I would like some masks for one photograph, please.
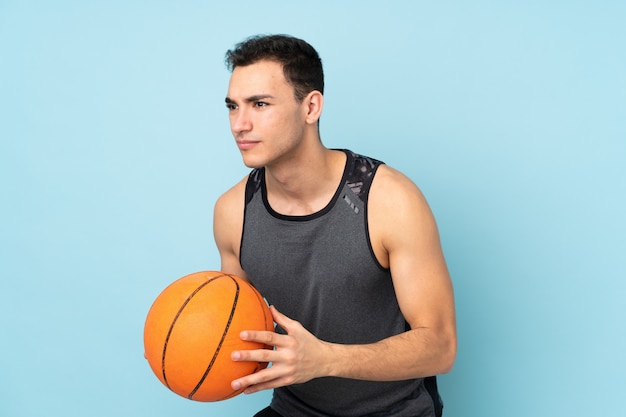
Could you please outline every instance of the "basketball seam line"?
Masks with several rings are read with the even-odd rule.
[[[187,305],[196,294],[204,287],[213,281],[226,275],[219,275],[221,276],[214,277],[198,286],[194,291],[183,303],[176,314],[171,324],[164,342],[161,365],[162,365],[162,374],[164,382],[167,388],[171,390],[171,388],[167,380],[166,372],[165,367],[165,361],[168,343],[174,327],[179,317]]]
[[[224,341],[227,335],[234,316],[235,311],[237,306],[240,289],[238,282],[230,275],[226,274],[226,276],[229,276],[236,286],[236,291],[228,321],[227,322],[219,343],[209,364],[203,375],[196,386],[187,397],[192,400],[193,395],[197,392],[205,380],[213,366],[219,354]]]

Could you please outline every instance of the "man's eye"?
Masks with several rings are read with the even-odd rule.
[[[264,102],[255,102],[255,106],[258,107],[266,107],[268,104]]]
[[[226,106],[229,111],[236,110],[237,106],[234,104],[226,104]]]

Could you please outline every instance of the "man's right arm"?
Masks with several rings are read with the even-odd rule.
[[[241,181],[217,199],[214,209],[213,228],[215,241],[220,255],[221,263],[220,271],[233,274],[247,280],[247,276],[240,265],[239,256],[240,245],[242,234],[245,197],[245,186],[247,177]]]

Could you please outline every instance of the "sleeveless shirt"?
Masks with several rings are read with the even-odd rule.
[[[367,221],[367,203],[370,187],[380,161],[343,150],[347,157],[342,179],[331,200],[321,211],[305,216],[283,215],[273,210],[267,199],[264,169],[253,169],[246,184],[244,221],[240,252],[240,263],[252,283],[269,302],[285,315],[299,322],[319,339],[339,344],[362,344],[373,343],[408,330],[408,326],[399,308],[389,270],[382,267],[375,257],[369,237]],[[282,415],[290,417],[307,416],[375,416],[396,417],[434,416],[440,413],[441,405],[434,378],[387,382],[374,382],[324,376],[307,382],[275,389],[271,407]]]

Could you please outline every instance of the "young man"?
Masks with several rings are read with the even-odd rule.
[[[269,301],[278,332],[244,331],[240,337],[274,346],[274,350],[234,351],[232,360],[272,362],[271,367],[232,382],[234,388],[246,387],[246,393],[274,388],[272,404],[256,416],[437,416],[443,412],[434,376],[451,370],[456,356],[456,333],[453,291],[432,213],[419,189],[404,175],[376,160],[345,150],[327,149],[320,140],[318,123],[323,107],[323,69],[318,53],[306,42],[284,35],[251,37],[226,53],[227,65],[232,72],[226,99],[232,133],[246,165],[254,170],[217,200],[214,213],[214,232],[223,270],[248,279]]]

